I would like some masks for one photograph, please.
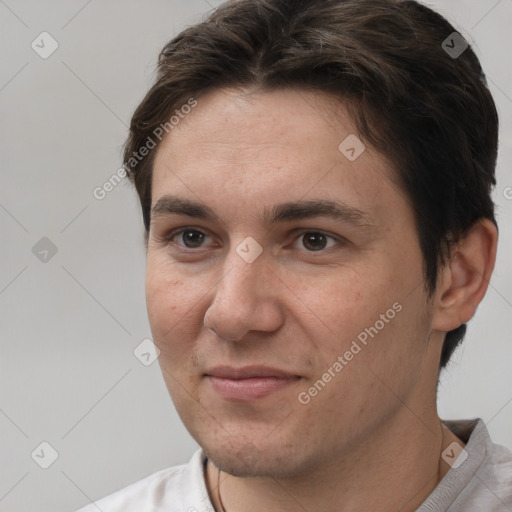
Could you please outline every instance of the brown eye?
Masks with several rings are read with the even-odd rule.
[[[177,243],[177,245],[181,245],[191,249],[201,247],[201,246],[207,236],[202,232],[197,230],[187,229],[179,232],[173,235],[172,240],[176,238],[180,239],[183,244]]]
[[[303,241],[301,245],[309,251],[313,252],[317,251],[321,251],[327,248],[331,247],[337,243],[334,238],[321,232],[315,231],[306,231],[300,234],[299,239]],[[332,244],[328,246],[329,240],[332,240]]]

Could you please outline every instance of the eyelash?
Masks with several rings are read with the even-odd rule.
[[[168,235],[164,237],[164,242],[173,244],[185,250],[194,252],[204,247],[194,248],[190,248],[183,245],[177,244],[171,241],[177,236],[181,235],[187,231],[192,232],[199,233],[210,236],[199,229],[187,227],[181,228],[172,232]],[[296,233],[294,241],[306,234],[319,234],[324,236],[328,239],[335,241],[338,246],[346,245],[346,240],[328,234],[320,230],[310,229],[302,229]],[[316,251],[311,251],[304,249],[307,253],[323,253],[334,247],[332,246]]]

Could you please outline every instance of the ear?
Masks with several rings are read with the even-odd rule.
[[[498,237],[497,229],[493,222],[488,219],[483,219],[474,224],[467,233],[452,249],[449,262],[441,270],[437,285],[433,306],[432,329],[446,332],[455,329],[472,318],[487,289],[495,263]]]

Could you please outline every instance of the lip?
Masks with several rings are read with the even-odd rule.
[[[262,377],[273,377],[285,379],[288,378],[296,378],[300,376],[285,371],[265,366],[246,366],[241,368],[237,368],[228,366],[218,366],[204,372],[206,376],[210,376],[227,379],[232,379],[236,380],[241,379],[246,379]]]
[[[262,399],[289,386],[298,381],[301,377],[282,370],[261,366],[249,366],[241,368],[236,368],[225,366],[219,366],[205,372],[205,377],[210,383],[215,392],[227,399],[242,401]]]

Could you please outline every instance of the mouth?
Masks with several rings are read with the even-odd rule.
[[[258,367],[254,366],[250,367],[238,368],[224,366],[214,368],[206,372],[204,376],[207,380],[215,392],[224,398],[237,401],[245,401],[261,399],[291,386],[299,381],[302,377],[284,371],[265,367]]]

